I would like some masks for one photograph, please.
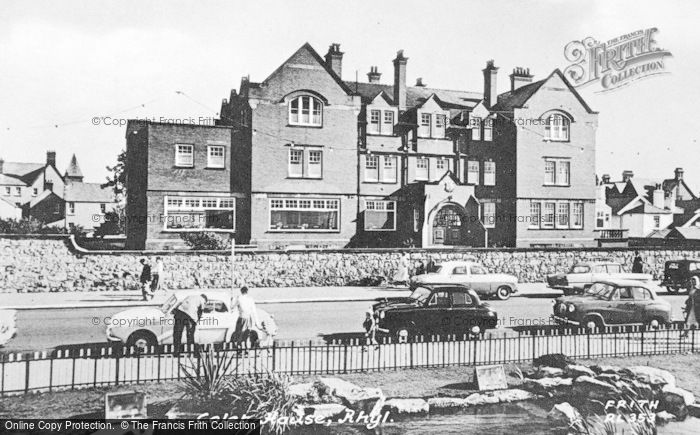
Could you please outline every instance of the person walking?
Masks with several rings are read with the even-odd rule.
[[[700,328],[700,293],[697,292],[700,290],[700,278],[696,276],[691,278],[691,286],[689,290],[689,294],[683,310],[685,314],[685,330],[681,336],[682,337],[687,337],[689,329],[696,329]]]
[[[201,318],[203,311],[208,299],[205,294],[200,294],[186,297],[176,305],[173,310],[174,319],[173,340],[175,356],[179,356],[183,330],[185,331],[188,346],[194,346],[195,357],[199,355],[198,349],[195,345],[195,332],[197,324]]]
[[[160,283],[164,273],[164,266],[163,261],[161,257],[156,257],[155,269],[152,272],[152,280],[150,288],[152,295],[160,288]]]
[[[404,286],[408,286],[410,278],[409,273],[409,259],[407,254],[404,254],[399,261],[398,267],[396,272],[392,280],[394,285],[400,284]]]
[[[363,326],[365,330],[366,344],[362,349],[363,352],[367,350],[368,346],[371,344],[375,346],[375,349],[378,349],[379,345],[376,339],[376,334],[378,327],[377,322],[372,311],[366,311],[366,318],[363,323]]]
[[[140,276],[140,280],[143,300],[147,301],[153,298],[153,294],[150,290],[151,283],[152,279],[152,269],[150,263],[145,258],[141,258],[140,262],[142,266],[142,270]]]
[[[635,251],[635,256],[633,260],[632,271],[632,273],[643,273],[643,260],[639,252],[640,251]]]
[[[249,294],[249,289],[245,285],[240,289],[240,293],[234,305],[238,312],[239,316],[237,320],[234,336],[239,349],[250,338],[251,328],[256,327],[263,329],[258,326],[259,324],[255,302]]]

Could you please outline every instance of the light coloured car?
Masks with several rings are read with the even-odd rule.
[[[17,333],[16,324],[16,310],[10,309],[0,309],[0,346],[3,346],[8,343],[11,339],[15,337]]]
[[[495,297],[501,300],[507,300],[510,296],[518,291],[517,287],[518,281],[517,277],[508,274],[490,273],[485,267],[478,263],[473,261],[449,261],[441,263],[433,272],[415,276],[411,279],[410,286],[412,290],[422,285],[455,284],[463,285],[473,290],[481,297]]]
[[[615,279],[636,280],[644,282],[651,281],[653,277],[649,274],[637,273],[629,273],[625,272],[621,264],[613,262],[581,262],[574,265],[568,273],[553,274],[547,276],[547,283],[550,288],[563,290],[564,295],[581,294],[595,282],[602,280]]]
[[[195,331],[195,343],[200,344],[207,344],[231,342],[234,334],[238,317],[238,311],[232,306],[236,302],[229,291],[191,291],[174,291],[161,307],[140,307],[124,310],[107,319],[106,337],[108,341],[121,343],[141,349],[145,349],[151,346],[173,343],[173,308],[178,302],[191,295],[204,294],[208,299]],[[274,337],[277,333],[277,326],[273,316],[261,309],[257,308],[258,319],[262,328],[254,327],[252,331],[251,345],[258,347],[268,347],[272,345]],[[182,344],[186,343],[186,335],[183,331]]]

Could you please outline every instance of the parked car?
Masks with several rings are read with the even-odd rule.
[[[0,346],[3,346],[8,343],[11,339],[15,337],[17,333],[16,324],[16,310],[10,309],[0,309]]]
[[[587,296],[561,297],[556,300],[553,308],[555,321],[560,324],[569,324],[601,329],[607,325],[642,324],[654,328],[671,323],[671,305],[657,295],[658,286],[652,283],[632,280],[610,279],[593,283],[587,291]]]
[[[654,278],[650,274],[630,273],[625,273],[621,264],[612,262],[583,262],[573,265],[568,273],[551,274],[547,276],[547,283],[550,288],[563,290],[564,295],[581,294],[586,288],[591,286],[595,282],[607,279],[621,279],[645,281],[650,281]]]
[[[119,342],[142,349],[156,345],[173,343],[173,309],[177,302],[192,294],[205,294],[208,299],[201,318],[195,330],[195,343],[202,344],[230,342],[234,333],[238,317],[238,311],[232,308],[231,292],[219,291],[177,291],[172,293],[161,307],[141,307],[129,309],[120,312],[111,317],[106,330],[107,341]],[[254,328],[251,340],[253,346],[267,347],[272,345],[273,338],[277,333],[277,326],[273,317],[262,309],[257,308],[257,314],[263,329]],[[184,332],[182,343],[187,343]]]
[[[488,304],[482,302],[475,291],[463,285],[426,285],[416,287],[409,297],[377,299],[378,303],[373,305],[373,311],[378,323],[378,327],[402,340],[410,335],[421,334],[478,334],[486,329],[495,328],[498,323],[497,313],[490,308]]]
[[[685,259],[681,260],[677,260],[667,261],[665,264],[663,279],[660,285],[665,286],[670,293],[677,293],[682,289],[689,290],[692,284],[690,279],[694,276],[700,277],[700,259]]]
[[[518,281],[517,277],[510,275],[489,273],[487,269],[480,264],[472,261],[449,261],[441,264],[436,268],[434,272],[418,275],[412,278],[410,282],[410,288],[414,289],[420,286],[441,284],[450,285],[458,284],[467,286],[475,291],[478,295],[486,297],[496,297],[501,300],[507,300],[510,296],[518,291],[517,286]]]

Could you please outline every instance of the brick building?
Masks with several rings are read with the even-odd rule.
[[[343,55],[338,44],[332,44],[324,58],[306,43],[261,83],[245,78],[222,104],[217,127],[158,125],[158,138],[148,132],[157,125],[132,123],[127,129],[128,174],[133,174],[127,188],[129,193],[127,216],[158,213],[170,196],[228,194],[235,198],[237,223],[234,231],[237,242],[275,248],[296,245],[311,247],[372,246],[499,246],[586,245],[594,243],[595,169],[594,147],[597,116],[558,70],[534,84],[528,70],[517,68],[511,75],[510,91],[498,95],[497,69],[491,61],[484,70],[483,90],[477,92],[429,88],[419,77],[414,86],[407,86],[407,58],[401,50],[393,61],[393,82],[384,84],[378,67],[371,68],[365,83],[341,80]],[[209,134],[227,136],[225,148],[238,150],[237,157],[225,153],[225,170],[238,175],[239,181],[224,184],[208,171],[197,166],[181,167],[176,164],[181,144],[202,161],[206,160]],[[169,229],[161,224],[134,224],[128,236],[132,247],[152,246],[172,238],[182,228]],[[154,170],[160,176],[158,187],[150,181]],[[188,129],[197,133],[191,138],[181,136]]]

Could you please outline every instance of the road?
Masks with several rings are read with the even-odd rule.
[[[31,310],[18,311],[17,318],[18,335],[3,348],[3,352],[43,350],[62,345],[105,342],[105,320],[122,309],[119,308],[71,308],[73,309]],[[360,332],[364,313],[370,306],[371,302],[326,302],[322,303],[293,303],[265,304],[259,306],[275,316],[279,327],[278,340],[306,340],[318,338],[322,335],[356,332]],[[498,312],[502,327],[548,324],[552,308],[552,299],[548,297],[520,297],[504,301],[491,301],[487,302]],[[661,296],[672,304],[674,319],[682,319],[681,308],[687,295]]]

